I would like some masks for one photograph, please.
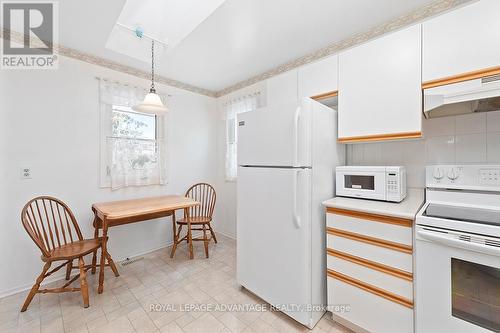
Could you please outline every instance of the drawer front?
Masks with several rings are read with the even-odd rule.
[[[396,275],[389,270],[385,272],[362,265],[333,255],[329,253],[327,257],[327,268],[351,277],[358,280],[385,290],[392,293],[409,300],[413,300],[413,284],[411,279],[406,279]]]
[[[365,218],[362,218],[341,214],[327,213],[327,226],[337,229],[348,231],[365,235],[412,246],[412,221],[400,219],[393,219],[386,217],[379,217],[375,215],[364,214]],[[371,217],[370,220],[365,217]]]
[[[351,255],[369,260],[378,263],[411,273],[413,272],[412,267],[412,253],[403,252],[378,245],[369,244],[369,243],[358,240],[349,239],[342,236],[327,234],[327,247],[331,249],[350,254]]]
[[[330,306],[344,304],[350,305],[349,311],[333,312],[334,316],[338,316],[370,332],[377,333],[409,333],[413,332],[413,309],[377,295],[332,277],[328,277],[328,301]]]

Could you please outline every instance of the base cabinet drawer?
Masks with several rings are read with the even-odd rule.
[[[407,253],[392,249],[364,242],[330,234],[327,234],[327,247],[336,250],[382,264],[411,273],[413,270],[413,262],[412,253]]]
[[[367,291],[345,282],[328,276],[328,303],[330,306],[335,305],[349,305],[348,310],[340,312],[333,312],[333,315],[341,318],[369,332],[376,333],[412,333],[414,325],[413,318],[413,309],[404,305],[399,304],[393,301]]]
[[[338,272],[379,288],[411,301],[413,300],[413,285],[412,278],[408,278],[401,273],[399,277],[396,273],[388,268],[385,272],[346,260],[329,253],[327,257],[327,268],[334,271]]]
[[[412,244],[412,221],[408,220],[386,217],[382,218],[378,221],[374,219],[370,220],[364,218],[360,218],[352,216],[329,213],[327,215],[327,227],[333,228],[350,232],[359,233],[368,236],[378,238],[411,246]]]

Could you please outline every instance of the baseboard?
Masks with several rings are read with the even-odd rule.
[[[36,277],[35,277],[32,283],[30,284],[25,285],[16,287],[2,291],[0,291],[0,299],[19,293],[26,291],[32,288],[33,285],[35,281]],[[61,280],[65,278],[65,271],[63,270],[54,275],[49,277],[45,279],[41,285],[42,286]],[[41,264],[40,269],[41,271],[43,264],[42,266]]]
[[[0,299],[19,293],[26,291],[32,288],[34,282],[36,278],[34,278],[33,282],[27,285],[20,286],[9,289],[8,290],[0,291]],[[159,247],[154,248],[149,250],[130,255],[123,258],[114,259],[117,263],[122,261],[128,258],[133,258],[145,255],[165,248],[169,247],[173,245],[173,241],[170,242]],[[65,272],[64,268],[58,272],[54,275],[49,277],[43,281],[42,286],[55,282],[65,279]],[[43,268],[40,266],[40,270]]]
[[[235,236],[227,234],[227,233],[219,231],[215,229],[214,230],[215,232],[223,235],[224,236],[229,238],[233,240],[236,240]]]
[[[345,319],[337,315],[330,312],[330,313],[332,316],[332,320],[351,330],[356,333],[370,333],[370,332],[359,326],[353,323],[352,323]]]
[[[142,256],[159,250],[169,247],[173,245],[173,241],[172,241],[161,246],[148,250],[122,258],[116,259],[113,261],[120,262],[126,260],[127,258],[132,259],[136,257]]]

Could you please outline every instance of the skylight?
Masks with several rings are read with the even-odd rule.
[[[175,47],[194,30],[201,23],[213,13],[226,0],[127,0],[115,25],[108,39],[106,46],[109,49],[138,59],[144,61],[149,61],[149,51],[147,46],[151,41],[141,41],[129,30],[123,27],[133,29],[140,27],[146,35],[154,38],[168,45],[168,49]],[[159,52],[167,50],[159,48]]]

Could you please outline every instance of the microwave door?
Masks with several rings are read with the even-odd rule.
[[[371,175],[345,175],[344,178],[345,179],[344,183],[346,188],[364,190],[374,191],[375,189],[375,176]]]
[[[337,195],[342,196],[357,197],[378,200],[385,200],[385,172],[337,172],[336,178],[337,186]]]

